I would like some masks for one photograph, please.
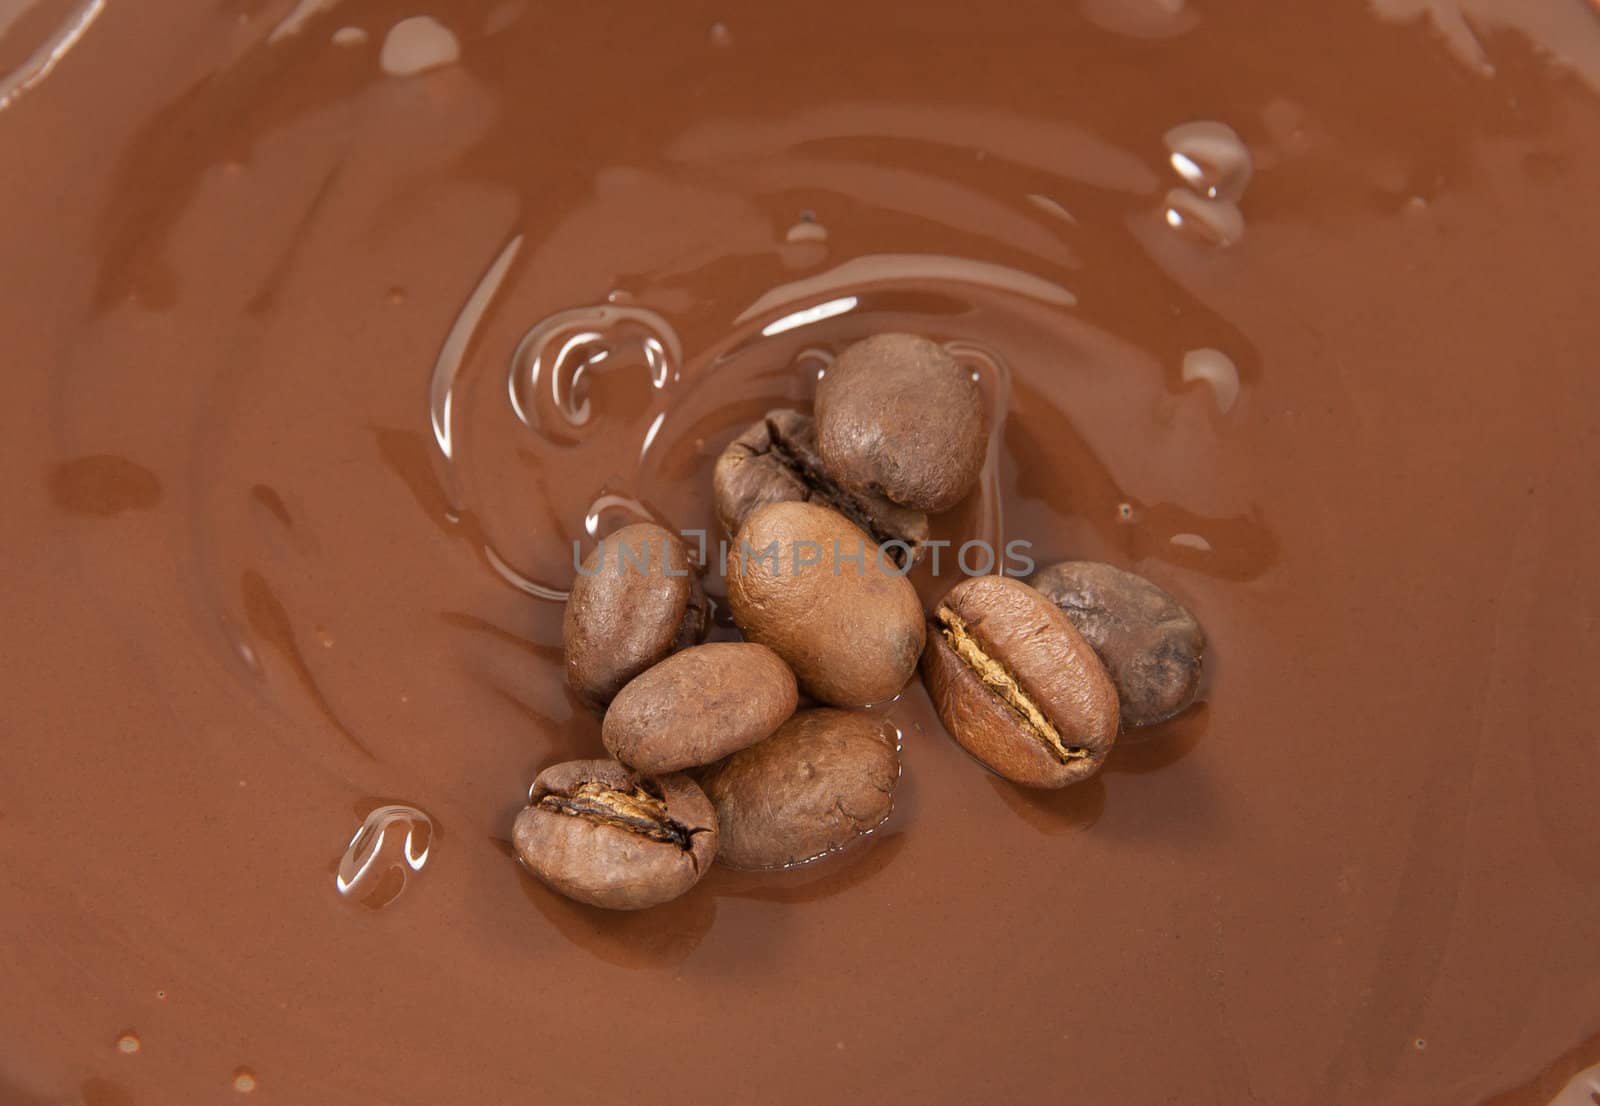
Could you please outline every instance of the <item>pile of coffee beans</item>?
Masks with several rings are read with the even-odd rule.
[[[513,831],[515,849],[531,873],[566,896],[601,907],[636,910],[670,900],[691,888],[715,860],[735,868],[784,868],[845,848],[887,820],[900,773],[898,734],[863,708],[895,699],[918,672],[950,736],[979,762],[1018,785],[1053,789],[1087,779],[1101,768],[1122,727],[1157,723],[1186,709],[1197,694],[1207,639],[1192,614],[1156,584],[1106,564],[1064,561],[1023,580],[999,575],[965,578],[927,612],[905,573],[924,553],[930,514],[948,510],[969,494],[979,477],[990,433],[976,379],[938,344],[914,335],[884,334],[855,343],[834,360],[817,388],[815,416],[775,409],[732,441],[716,464],[713,483],[717,514],[732,539],[726,565],[728,608],[744,640],[706,643],[710,607],[684,543],[664,526],[637,523],[610,536],[579,566],[563,625],[567,677],[575,696],[602,715],[602,742],[610,758],[559,763],[539,773]]]

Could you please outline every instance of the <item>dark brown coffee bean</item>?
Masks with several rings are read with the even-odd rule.
[[[769,411],[762,421],[750,427],[724,450],[714,469],[714,490],[719,517],[728,534],[735,535],[753,510],[770,502],[809,501],[833,508],[869,534],[877,543],[900,542],[910,547],[912,561],[917,558],[929,532],[925,513],[896,504],[884,497],[848,489],[829,476],[817,451],[814,419],[791,409]],[[903,548],[891,547],[896,564],[903,567],[907,560]]]
[[[604,707],[629,680],[672,653],[704,638],[710,610],[680,538],[651,522],[629,525],[603,540],[584,562],[574,581],[564,614],[563,635],[568,682],[581,699],[591,707]]]
[[[881,494],[899,504],[925,511],[943,511],[958,502],[976,483],[985,458],[987,439],[982,395],[972,374],[936,343],[908,334],[883,334],[850,345],[828,368],[817,389],[816,408],[818,448],[828,470],[840,484],[864,493]]]
[[[892,795],[900,774],[898,750],[879,722],[868,716],[830,708],[798,712],[769,738],[722,761],[703,775],[701,784],[717,812],[720,830],[719,861],[736,868],[769,868],[801,863],[846,847],[884,822],[892,808]]]
[[[710,866],[716,854],[719,836],[714,810],[699,786],[683,775],[644,776],[612,760],[582,760],[555,765],[539,773],[530,792],[530,805],[517,815],[512,842],[523,863],[540,880],[571,899],[610,909],[641,909],[674,899],[691,888]]]
[[[1168,719],[1191,705],[1198,689],[1207,641],[1203,630],[1189,611],[1164,590],[1143,577],[1103,563],[1079,561],[1058,563],[1037,573],[1029,582],[1064,612],[1099,655],[1118,690],[1123,725],[1145,726]]]
[[[856,706],[889,700],[899,693],[914,671],[925,635],[924,615],[914,588],[881,559],[878,548],[865,533],[833,510],[810,503],[788,502],[764,505],[751,514],[735,538],[728,562],[729,603],[735,620],[748,638],[771,647],[792,668],[803,690],[814,699],[834,706]]]
[[[1012,578],[990,576],[970,579],[951,589],[939,606],[922,663],[925,684],[944,725],[964,748],[1000,775],[1030,787],[1059,787],[1088,778],[1098,770],[1115,739],[1119,718],[1116,690],[1098,658],[1064,613],[1032,587]]]
[[[611,703],[603,721],[602,739],[608,752],[619,760],[645,773],[660,773],[706,765],[768,737],[794,712],[797,702],[796,679],[781,658],[766,646],[748,642],[722,642],[696,646],[671,656],[628,683]]]

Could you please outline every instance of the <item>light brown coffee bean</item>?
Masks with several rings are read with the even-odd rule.
[[[1123,725],[1140,726],[1163,721],[1188,708],[1198,691],[1207,641],[1205,633],[1191,613],[1171,595],[1146,578],[1101,562],[1063,562],[1041,570],[1029,582],[1062,610],[1099,655],[1118,690]]]
[[[773,736],[724,760],[703,775],[700,783],[717,811],[720,831],[719,862],[738,868],[773,868],[800,863],[842,849],[882,824],[892,810],[892,795],[900,775],[899,751],[881,723],[870,716],[832,709],[813,709],[794,714]]]
[[[512,842],[524,865],[545,884],[572,899],[608,909],[635,910],[666,902],[688,891],[710,867],[717,850],[719,833],[713,808],[698,785],[684,775],[644,776],[612,760],[583,760],[554,765],[539,774],[530,792],[530,805],[517,815]]]
[[[981,393],[971,373],[935,342],[909,334],[883,334],[860,341],[846,349],[829,367],[818,386],[816,400],[817,446],[829,472],[838,483],[864,493],[879,494],[908,507],[934,512],[952,507],[976,484],[987,450],[986,420]]]
[[[563,621],[563,639],[568,682],[580,698],[591,707],[604,707],[627,682],[674,651],[703,639],[709,622],[709,607],[680,538],[664,528],[647,522],[622,528],[602,541],[583,562],[569,595]]]
[[[869,536],[833,510],[810,503],[784,502],[762,506],[747,518],[730,551],[727,583],[732,614],[747,638],[769,646],[789,664],[805,693],[825,704],[856,706],[889,700],[899,693],[915,670],[926,629],[921,604],[909,581],[889,568]]]
[[[1027,786],[1053,788],[1084,780],[1099,770],[1116,737],[1119,721],[1117,693],[1098,657],[1063,612],[1033,588],[1013,578],[990,576],[970,579],[954,587],[940,603],[921,665],[926,686],[944,725],[965,749],[1001,776]]]
[[[645,773],[658,774],[711,763],[768,737],[794,712],[797,702],[796,679],[781,658],[768,647],[746,641],[703,644],[672,655],[628,683],[612,702],[603,720],[602,739],[607,751],[621,761]]]
[[[733,536],[755,509],[770,502],[797,501],[815,502],[839,511],[879,543],[898,542],[910,547],[909,560],[916,560],[929,533],[925,513],[899,505],[882,496],[855,491],[837,482],[827,472],[817,449],[814,419],[793,410],[775,409],[733,441],[721,454],[714,470],[714,490],[719,517],[728,534]],[[896,565],[904,566],[908,558],[901,546],[891,546]]]

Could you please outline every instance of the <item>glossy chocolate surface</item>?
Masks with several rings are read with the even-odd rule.
[[[1586,1104],[1600,1058],[1600,681],[1597,473],[1600,407],[1600,17],[1585,0],[1090,0],[781,4],[24,0],[0,5],[0,345],[5,358],[0,724],[0,1104],[130,1106],[177,1102],[346,1103],[988,1101],[1406,1106]],[[573,546],[643,517],[715,532],[710,472],[723,446],[771,408],[808,408],[816,374],[844,344],[887,329],[933,336],[979,373],[997,435],[978,492],[931,523],[935,539],[1031,540],[1034,560],[1101,559],[1149,576],[1193,611],[1210,639],[1203,701],[1170,723],[1122,735],[1101,775],[1057,793],[1027,793],[984,773],[940,729],[918,687],[882,711],[902,731],[904,771],[890,822],[857,848],[797,871],[712,871],[681,900],[619,916],[563,900],[519,870],[508,841],[530,780],[552,762],[601,755],[598,721],[568,691],[559,644]],[[672,1011],[617,1054],[619,995],[629,1008]],[[950,586],[926,561],[912,575],[925,602]]]

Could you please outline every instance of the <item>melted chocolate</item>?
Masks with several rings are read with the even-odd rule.
[[[1011,1101],[1436,1104],[1585,1102],[1600,1055],[1600,825],[1597,693],[1595,255],[1600,236],[1600,18],[1578,0],[1335,3],[1292,14],[1273,0],[1101,0],[1013,5],[587,5],[458,0],[390,38],[403,12],[378,0],[83,3],[0,4],[0,329],[7,357],[0,877],[0,1103],[121,1106],[234,1097],[298,1104],[621,1100],[648,1084],[653,1101]],[[1099,778],[1059,793],[1026,793],[985,775],[940,730],[919,688],[885,711],[903,734],[905,774],[891,823],[855,851],[790,873],[711,872],[684,900],[629,917],[560,900],[517,869],[504,840],[541,766],[600,752],[598,724],[565,690],[558,645],[572,546],[641,516],[714,531],[709,473],[723,445],[770,408],[807,405],[816,372],[849,340],[888,329],[931,334],[973,365],[1001,427],[980,492],[934,523],[936,539],[1030,540],[1035,559],[1100,558],[1147,574],[1193,609],[1212,639],[1208,700],[1164,726],[1125,735]],[[618,1045],[617,995],[670,1015]]]

